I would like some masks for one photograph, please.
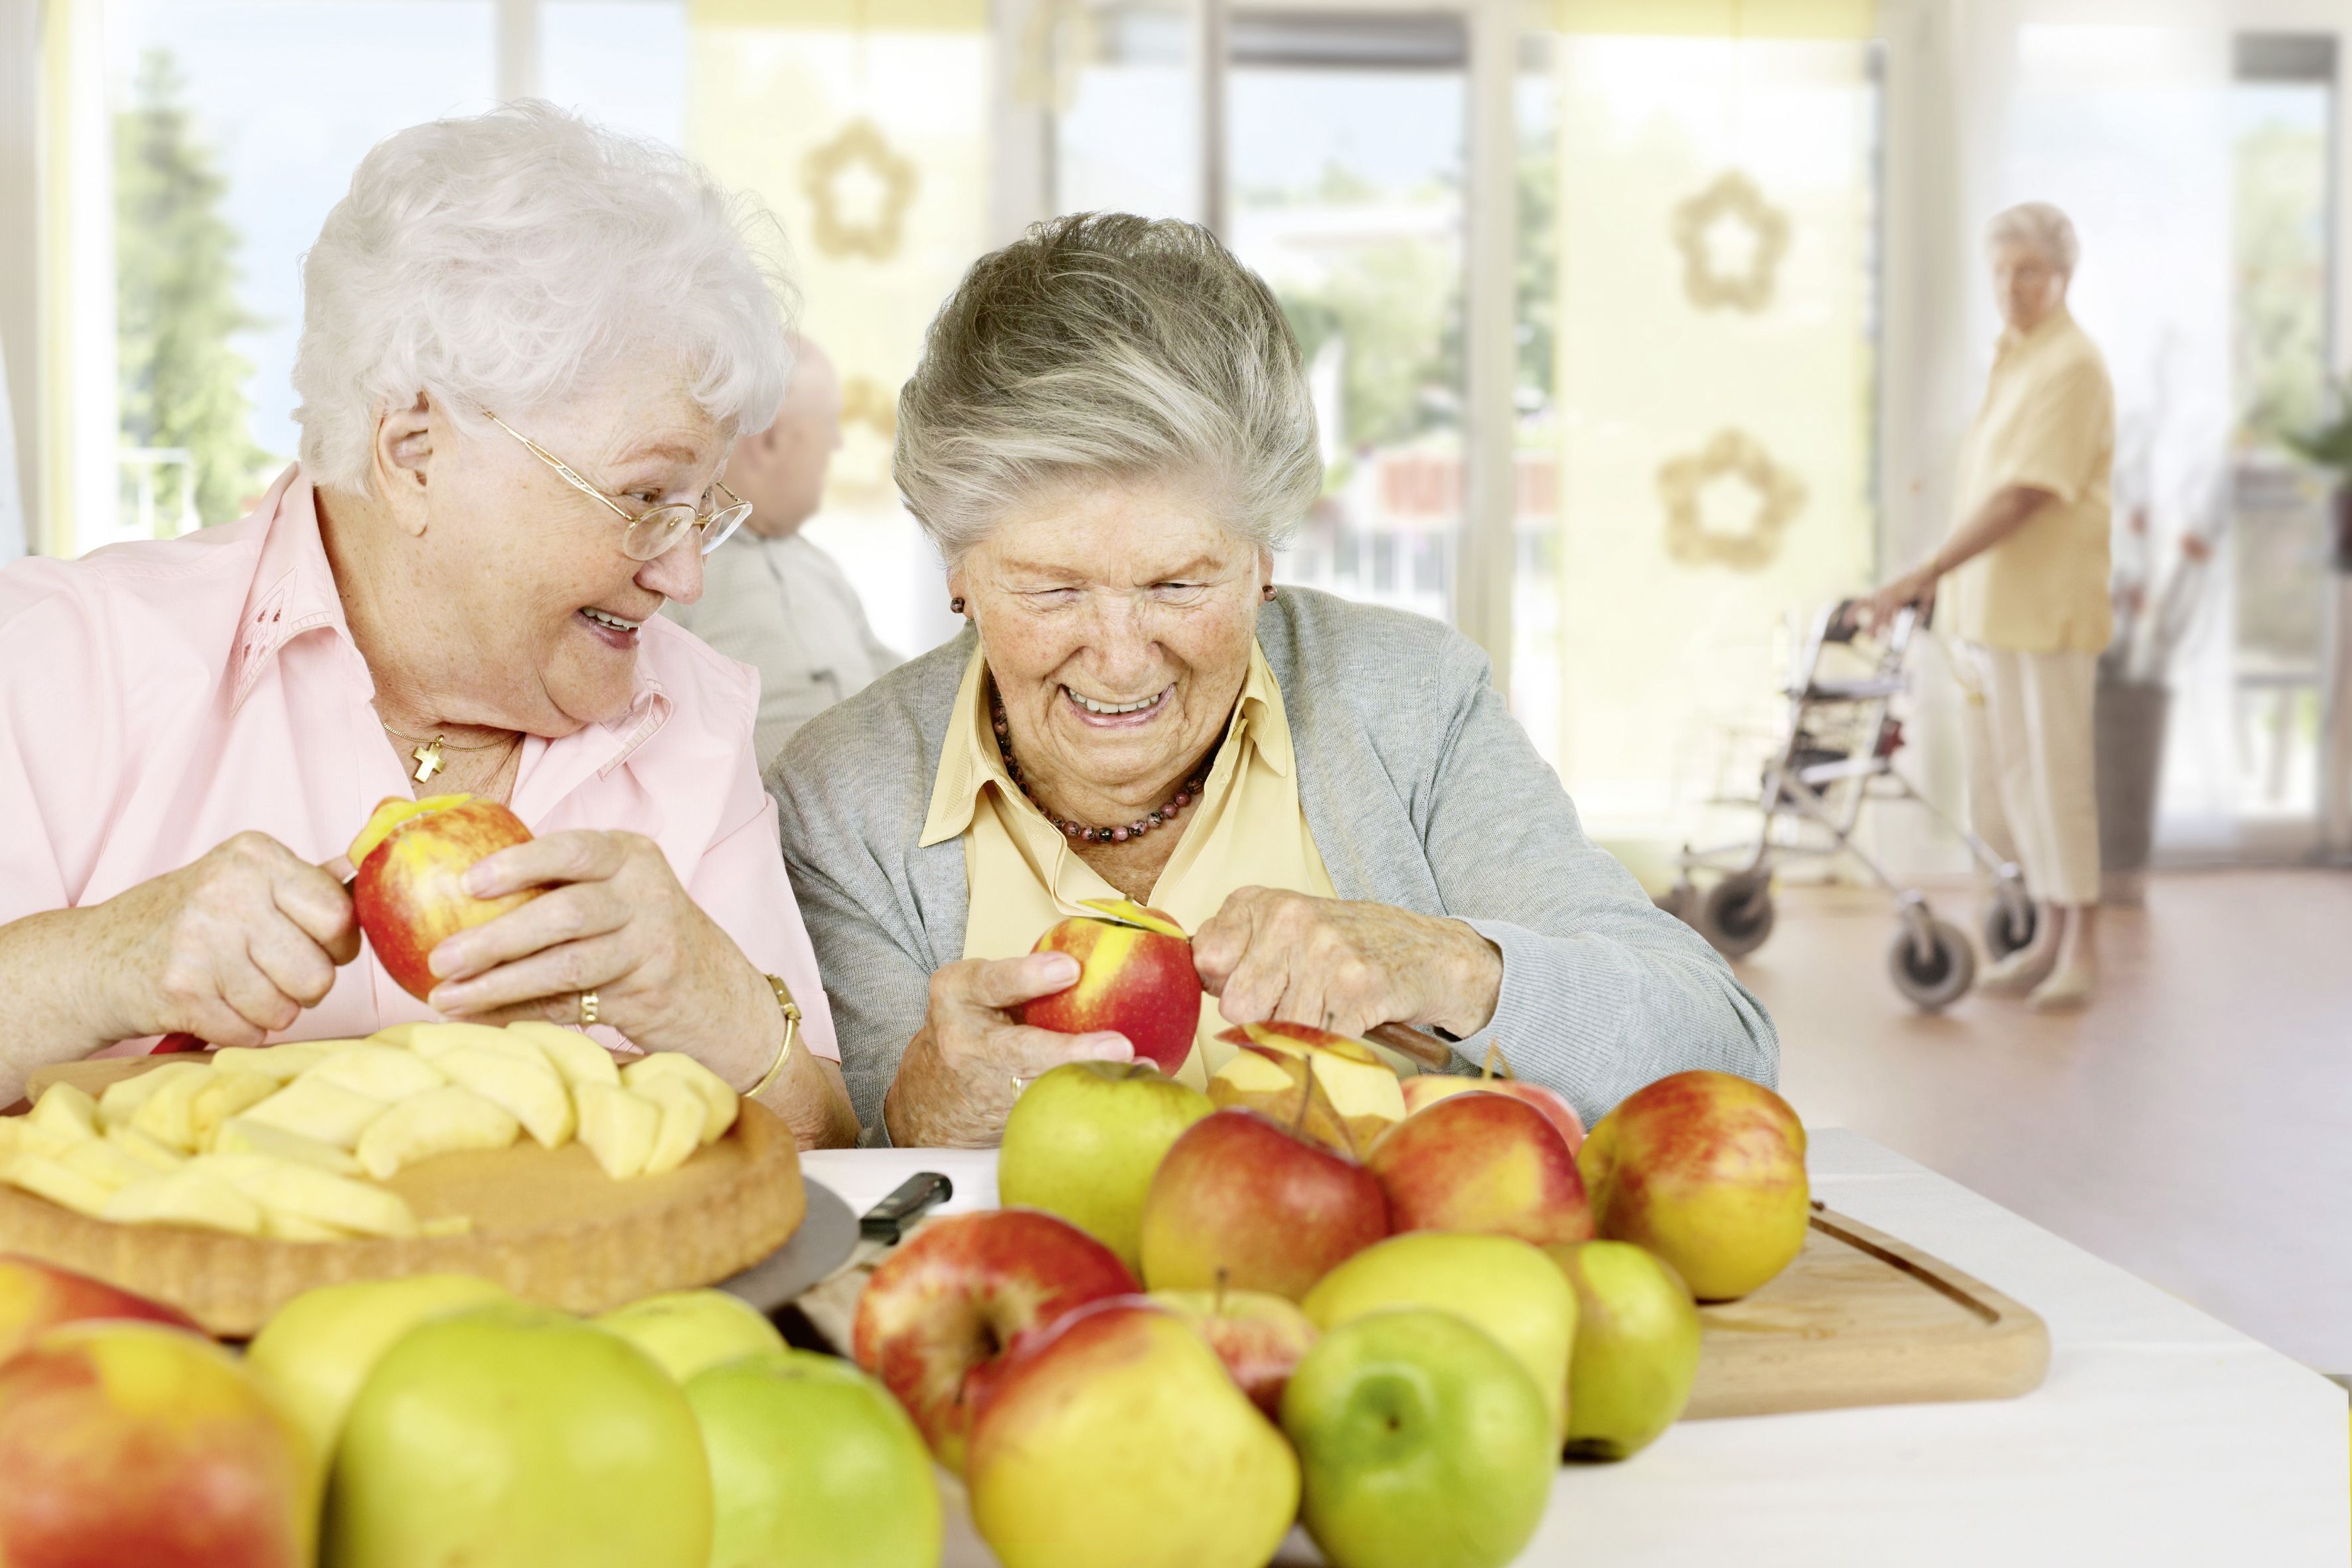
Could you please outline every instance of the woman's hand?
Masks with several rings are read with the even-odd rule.
[[[1906,605],[1916,606],[1923,620],[1932,609],[1940,575],[1931,563],[1896,578],[1874,594],[1855,603],[1849,612],[1849,618],[1874,637]]]
[[[1236,890],[1192,938],[1195,964],[1205,988],[1220,997],[1220,1013],[1231,1023],[1293,1022],[1357,1037],[1385,1022],[1439,1027],[1463,1038],[1484,1028],[1494,1014],[1503,974],[1500,952],[1467,924],[1370,902],[1318,899],[1286,891],[1247,886]]]
[[[79,948],[90,961],[106,1041],[184,1031],[216,1046],[257,1046],[268,1033],[286,1029],[331,990],[337,967],[356,956],[361,940],[351,899],[336,878],[262,833],[246,831],[223,842],[189,865],[124,890],[87,911],[89,930]]]
[[[1077,981],[1081,966],[1067,953],[1047,952],[996,961],[967,960],[942,966],[931,976],[927,1019],[906,1050],[885,1101],[884,1114],[893,1142],[901,1146],[988,1147],[997,1143],[1020,1085],[1067,1061],[1123,1061],[1134,1059],[1131,1043],[1114,1032],[1072,1036],[1017,1024],[1010,1013],[1021,1004],[1066,989]]]

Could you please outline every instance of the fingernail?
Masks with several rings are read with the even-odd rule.
[[[1115,1034],[1097,1037],[1087,1044],[1085,1054],[1087,1059],[1118,1062],[1134,1060],[1134,1050],[1129,1041],[1123,1037]]]
[[[1047,955],[1046,963],[1042,966],[1045,980],[1062,984],[1068,984],[1076,982],[1080,973],[1080,965],[1075,958],[1066,953],[1055,952]]]

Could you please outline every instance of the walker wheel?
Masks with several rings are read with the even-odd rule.
[[[1726,877],[1708,889],[1699,907],[1696,927],[1712,946],[1729,960],[1743,957],[1761,946],[1772,931],[1775,915],[1769,877],[1751,873]]]
[[[2006,902],[1997,897],[1984,916],[1983,930],[1984,945],[1989,958],[1996,962],[2031,944],[2038,924],[2038,912],[2034,905],[2028,903],[2021,921],[2013,918]]]
[[[1948,921],[1932,921],[1928,932],[1931,951],[1925,957],[1916,951],[1908,927],[1899,928],[1888,953],[1889,971],[1897,990],[1923,1012],[1937,1013],[1966,994],[1974,981],[1975,952],[1964,931]]]

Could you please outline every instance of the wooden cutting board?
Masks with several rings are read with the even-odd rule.
[[[1816,1203],[1805,1248],[1781,1274],[1747,1299],[1702,1308],[1703,1356],[1685,1420],[1869,1405],[2010,1398],[2039,1387],[2047,1371],[2050,1341],[2043,1322],[2024,1306],[1936,1258]]]

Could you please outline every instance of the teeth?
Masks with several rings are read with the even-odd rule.
[[[1120,704],[1098,702],[1066,687],[1065,689],[1072,699],[1087,710],[1099,715],[1113,716],[1136,712],[1154,706],[1164,693],[1156,693],[1151,697],[1131,703]]]
[[[625,632],[636,630],[643,623],[639,621],[627,620],[593,608],[585,608],[582,612],[586,617],[598,624]]]

